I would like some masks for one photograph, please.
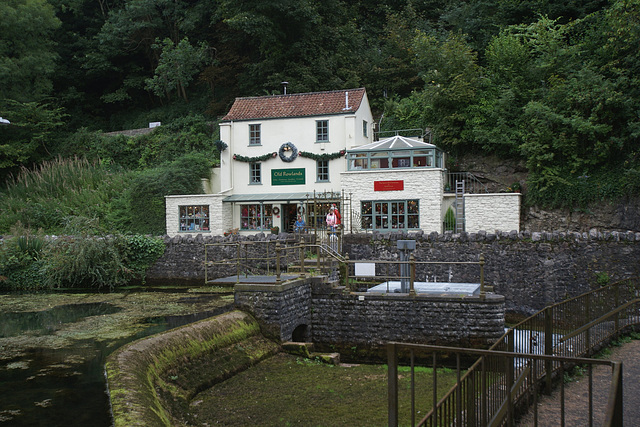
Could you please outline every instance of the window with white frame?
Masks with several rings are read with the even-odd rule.
[[[378,230],[382,232],[389,231],[407,229],[419,229],[419,200],[376,200],[374,201],[365,201],[361,202],[361,227],[364,229]]]
[[[261,163],[250,163],[250,184],[261,184]]]
[[[329,161],[327,160],[318,160],[317,163],[317,182],[328,182],[329,180]]]
[[[272,217],[272,204],[249,204],[247,205],[241,205],[240,209],[241,215],[240,214],[241,219],[240,228],[243,230],[264,230],[269,229],[273,226]]]
[[[363,127],[362,132],[363,130],[363,135],[365,138],[368,137],[368,122],[365,120],[363,120]]]
[[[249,144],[252,145],[260,145],[261,143],[261,125],[259,124],[250,124],[249,127]]]
[[[179,231],[209,231],[209,205],[191,205],[187,206],[179,206],[179,219],[180,223],[179,227]]]
[[[319,142],[329,142],[328,120],[319,120],[317,121],[316,122],[316,141]]]

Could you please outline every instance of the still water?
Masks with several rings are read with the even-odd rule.
[[[143,299],[137,299],[128,295],[122,298],[109,298],[117,302],[97,302],[61,304],[45,310],[7,311],[0,295],[0,351],[4,353],[0,362],[0,426],[111,426],[111,418],[104,374],[105,357],[118,347],[136,339],[222,313],[231,309],[229,301],[223,301],[220,294],[187,297],[183,294],[167,301],[167,294],[161,295],[162,299],[157,305],[149,301],[148,295]],[[111,331],[99,327],[115,321],[118,329],[124,320],[133,328],[130,334],[115,334]],[[197,312],[177,315],[152,315],[158,311],[166,313],[167,307],[184,310],[185,305]],[[87,330],[97,324],[95,337],[87,338]],[[62,344],[57,339],[65,334],[73,336]],[[135,317],[133,313],[152,314],[147,317]],[[10,352],[21,347],[14,357]],[[126,303],[137,307],[135,312]],[[110,337],[99,336],[102,332]]]

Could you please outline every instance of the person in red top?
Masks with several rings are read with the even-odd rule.
[[[338,226],[341,224],[341,215],[335,204],[332,204],[332,208],[334,212],[335,218],[336,216],[336,221],[335,225]]]

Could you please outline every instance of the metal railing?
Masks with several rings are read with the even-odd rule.
[[[461,182],[464,183],[464,192],[467,194],[489,193],[487,186],[480,181],[476,176],[469,172],[451,172],[445,171],[444,182],[445,188],[443,189],[447,192],[454,194],[456,190],[456,184]]]
[[[477,265],[479,268],[479,274],[480,296],[484,297],[487,290],[493,290],[485,286],[484,279],[484,274],[485,256],[481,253],[478,257],[478,261],[416,261],[413,254],[410,255],[408,261],[393,260],[350,260],[348,254],[345,255],[345,262],[348,266],[347,273],[344,278],[345,282],[345,287],[350,288],[352,283],[362,280],[367,280],[381,283],[386,281],[407,279],[409,283],[409,295],[415,295],[416,271],[419,266],[427,266],[431,265],[442,266],[454,266]],[[355,267],[357,263],[375,264],[375,275],[355,275]],[[409,276],[401,275],[402,265],[408,265]]]
[[[513,425],[518,412],[533,403],[535,412],[537,395],[540,388],[550,394],[555,379],[560,379],[561,388],[563,374],[568,368],[578,364],[595,364],[610,363],[614,368],[614,375],[622,370],[611,362],[582,358],[591,355],[626,330],[640,324],[640,279],[634,278],[617,282],[550,306],[512,327],[488,350],[456,349],[458,351],[482,356],[467,371],[453,388],[439,401],[434,395],[433,408],[417,425],[421,426],[452,425],[478,426],[493,425]],[[614,423],[622,417],[617,394],[619,377],[612,378],[612,394],[610,393],[607,419]],[[592,391],[590,387],[589,394],[589,420],[592,421]],[[392,400],[389,401],[390,421],[394,411]],[[448,348],[435,347],[438,351],[455,352]],[[408,345],[411,349],[428,347]],[[394,343],[397,347],[407,345]]]
[[[534,407],[533,424],[538,426],[538,388],[536,380],[544,369],[546,363],[558,364],[559,381],[562,406],[564,402],[564,373],[578,365],[588,365],[589,396],[593,396],[592,366],[599,365],[612,366],[611,383],[604,385],[605,391],[610,391],[605,411],[606,417],[604,426],[622,426],[621,404],[622,400],[622,362],[599,359],[577,358],[451,347],[435,346],[392,342],[387,344],[388,372],[388,426],[404,425],[435,426],[514,426],[517,414],[530,405]],[[431,409],[425,417],[416,422],[419,411],[416,404],[416,385],[413,374],[416,357],[430,361],[423,364],[432,368],[432,383],[424,386],[436,391],[438,386],[438,372],[456,368],[457,378],[455,386],[438,402],[436,393],[432,393]],[[406,353],[411,370],[410,391],[410,414],[400,417],[399,410],[398,371],[401,352]],[[464,361],[470,357],[479,357],[478,361],[463,375]],[[564,426],[564,408],[560,408],[560,417],[553,424]],[[589,400],[589,420],[593,419],[593,400]]]

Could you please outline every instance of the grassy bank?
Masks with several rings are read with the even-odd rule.
[[[288,426],[293,425],[316,426],[387,426],[387,368],[383,365],[346,365],[334,366],[282,354],[278,354],[197,395],[190,403],[191,424],[203,425],[203,423],[231,426],[257,425],[264,426]],[[418,368],[416,374],[416,401],[419,406],[416,411],[416,420],[420,419],[431,409],[432,369]],[[407,368],[401,371],[400,386],[400,425],[410,425],[410,402],[409,398],[410,374]],[[443,395],[455,383],[456,375],[453,371],[437,371],[438,395]]]

